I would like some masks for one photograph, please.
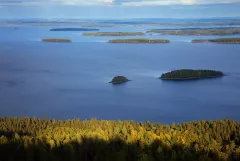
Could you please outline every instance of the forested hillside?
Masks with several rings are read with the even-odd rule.
[[[0,161],[157,161],[161,160],[172,161],[192,161],[197,160],[201,161],[240,160],[240,123],[231,120],[209,121],[192,122],[186,123],[169,125],[153,124],[149,122],[139,123],[132,121],[105,121],[93,119],[84,121],[76,120],[57,120],[45,119],[41,120],[36,118],[0,118]]]

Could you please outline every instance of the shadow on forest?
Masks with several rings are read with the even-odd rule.
[[[22,136],[26,136],[26,135],[30,136],[30,134],[26,132],[18,131],[13,132],[11,131],[0,131],[0,137],[3,136],[10,137],[14,135],[15,133],[19,133],[17,134],[22,137]]]
[[[193,161],[197,160],[204,161],[208,161],[212,160],[214,161],[225,160],[216,153],[212,151],[198,151],[194,148],[194,144],[189,147],[182,145],[178,144],[174,144],[170,146],[160,140],[156,140],[149,145],[143,144],[139,142],[129,144],[119,138],[115,138],[109,141],[105,141],[101,139],[93,138],[82,138],[80,143],[76,141],[72,141],[67,143],[55,143],[57,142],[50,143],[45,139],[31,138],[27,144],[20,140],[16,140],[10,143],[6,142],[4,143],[0,142],[0,161],[169,161]],[[233,157],[233,158],[229,160],[236,160],[240,159],[240,158]],[[25,135],[20,138],[24,139]]]

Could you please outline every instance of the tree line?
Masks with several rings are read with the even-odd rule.
[[[126,121],[119,121],[97,120],[96,118],[81,121],[77,119],[69,120],[42,119],[34,118],[9,118],[5,117],[0,119],[0,161],[196,161],[235,161],[240,160],[240,123],[232,120],[207,121],[205,120],[196,122],[196,121],[186,123],[166,125],[160,124],[153,124],[148,121],[144,122]]]

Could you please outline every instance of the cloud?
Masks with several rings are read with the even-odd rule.
[[[209,4],[230,3],[240,3],[240,0],[0,0],[0,6],[44,6],[49,5],[76,6],[110,6],[114,5],[129,6],[149,6],[170,5],[196,5]]]
[[[53,5],[58,5],[75,6],[84,6],[101,5],[109,5],[113,4],[113,0],[0,0],[0,6],[36,6]]]
[[[31,0],[23,0],[25,1],[21,0],[0,0],[0,7],[3,6],[31,6],[40,5],[42,4],[41,1]]]
[[[228,3],[239,3],[240,1],[240,0],[133,0],[131,1],[126,1],[122,3],[121,4],[125,6],[149,6],[166,5],[196,5],[211,4]]]
[[[99,5],[111,5],[113,2],[113,0],[49,0],[49,1],[51,4],[62,5],[80,6],[84,6]]]
[[[196,0],[182,0],[182,3],[185,4],[191,5],[196,3]]]

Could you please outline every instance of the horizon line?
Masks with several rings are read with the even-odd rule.
[[[111,19],[115,20],[126,19],[225,19],[229,18],[234,19],[240,19],[240,16],[236,16],[224,17],[217,16],[213,17],[194,17],[196,18],[192,17],[147,17],[149,18],[143,17],[139,17],[123,18],[112,18],[98,17],[86,18],[88,17],[84,18],[67,18],[62,17],[56,18],[57,17],[53,18],[55,17],[47,18],[43,17],[39,18],[41,17],[20,17],[14,18],[10,17],[0,18],[0,20],[7,19],[49,19],[47,20],[54,19],[74,19],[78,20],[85,19],[105,19],[109,20]]]

